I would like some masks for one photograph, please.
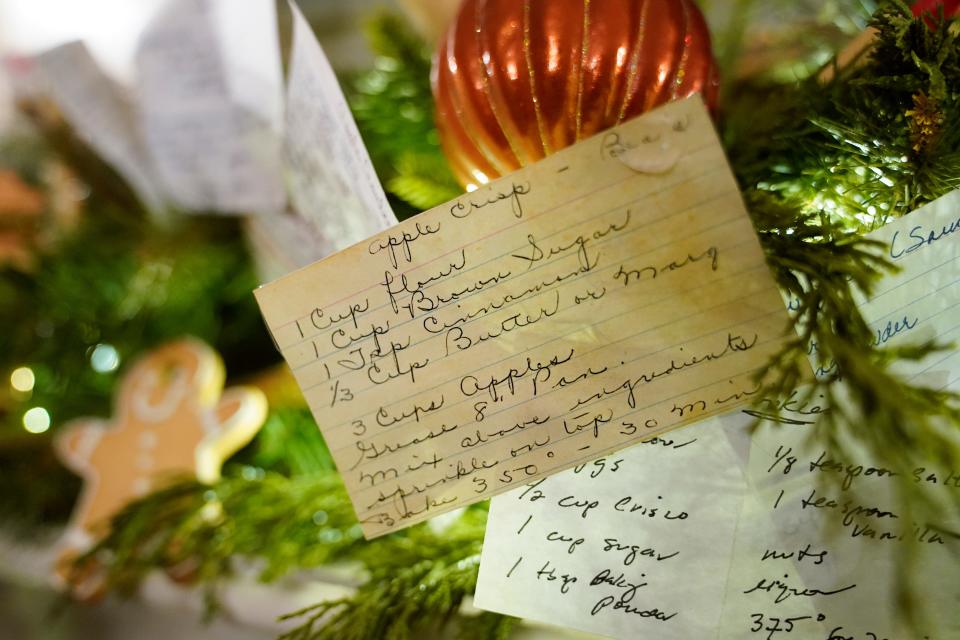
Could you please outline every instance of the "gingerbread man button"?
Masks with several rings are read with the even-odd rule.
[[[122,379],[115,400],[115,415],[112,420],[80,419],[65,426],[55,441],[58,456],[85,479],[84,485],[64,541],[66,552],[83,550],[107,531],[110,518],[128,503],[158,488],[165,481],[188,474],[205,483],[218,480],[223,461],[251,440],[266,418],[267,402],[262,392],[255,388],[233,387],[223,391],[225,373],[221,360],[212,348],[195,339],[188,338],[167,344],[151,352],[135,363]]]

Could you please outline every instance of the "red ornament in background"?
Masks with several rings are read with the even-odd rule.
[[[709,107],[716,108],[719,81],[706,22],[692,0],[466,0],[441,40],[434,61],[432,78],[437,124],[445,153],[458,180],[469,189],[528,164],[577,141],[669,101],[701,91]]]
[[[943,4],[944,10],[944,16],[949,19],[951,17],[960,14],[960,0],[919,0],[912,5],[912,12],[915,17],[920,17],[923,13],[928,12],[934,17],[938,16],[938,7]],[[931,24],[930,19],[927,24]]]

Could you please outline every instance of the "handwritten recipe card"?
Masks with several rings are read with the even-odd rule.
[[[956,580],[960,543],[937,526],[956,531],[960,523],[908,523],[906,535],[900,527],[907,517],[895,497],[895,483],[902,481],[863,451],[850,460],[806,441],[810,427],[826,406],[799,403],[799,394],[768,406],[783,413],[782,424],[765,423],[751,435],[753,417],[767,414],[765,406],[712,419],[501,495],[492,500],[475,602],[481,608],[616,637],[755,639],[890,640],[913,637],[895,617],[896,552],[916,541],[922,581],[913,587],[935,617],[933,640],[960,637],[960,621],[955,614],[960,588]],[[960,191],[956,191],[868,235],[888,245],[888,257],[903,270],[882,279],[870,299],[859,298],[860,307],[882,345],[926,340],[957,341],[960,294]],[[901,374],[930,386],[955,388],[960,378],[960,350],[954,348],[901,368]],[[910,480],[925,485],[947,503],[960,495],[960,471],[919,460]],[[841,481],[828,489],[819,483],[827,475]]]
[[[714,639],[721,616],[735,532],[746,486],[742,463],[728,435],[729,426],[715,418],[542,480],[492,500],[474,604],[481,608],[621,638],[654,638],[660,640]]]
[[[874,343],[881,347],[903,341],[919,343],[932,339],[941,344],[954,344],[960,337],[960,190],[956,190],[869,234],[869,238],[882,242],[888,246],[884,255],[901,270],[880,280],[869,300],[860,294],[856,300],[864,317],[874,330]],[[960,380],[960,351],[953,349],[935,353],[920,361],[904,361],[895,363],[895,370],[912,381],[936,388],[955,388]],[[818,367],[817,374],[831,372],[834,364]]]
[[[693,421],[738,407],[758,388],[752,377],[779,347],[788,319],[708,114],[699,98],[673,103],[578,144],[257,290],[257,297],[270,330],[299,383],[333,453],[367,537],[374,537],[534,480]]]

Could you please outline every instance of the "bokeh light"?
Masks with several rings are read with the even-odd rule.
[[[24,428],[31,433],[38,434],[46,432],[50,426],[50,416],[46,409],[42,407],[35,407],[30,409],[24,414],[23,419]]]
[[[105,343],[100,343],[95,347],[90,356],[91,367],[99,373],[108,373],[116,370],[120,362],[118,351],[112,345]]]
[[[12,372],[10,378],[10,383],[12,388],[17,391],[25,393],[32,391],[35,384],[35,376],[33,371],[28,367],[19,367]]]

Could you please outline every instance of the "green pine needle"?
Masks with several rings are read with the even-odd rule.
[[[436,155],[406,153],[399,157],[397,163],[397,175],[389,179],[386,185],[390,191],[415,207],[425,210],[461,196],[462,190],[450,173],[448,165],[444,159]]]

